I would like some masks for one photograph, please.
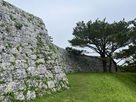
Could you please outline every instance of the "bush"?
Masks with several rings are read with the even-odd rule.
[[[136,66],[132,65],[126,65],[124,66],[119,66],[120,70],[123,72],[136,72]]]
[[[66,47],[66,51],[71,54],[76,55],[82,55],[83,51],[84,50],[80,50],[74,49],[70,47]]]

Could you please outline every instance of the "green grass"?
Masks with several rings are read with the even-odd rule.
[[[38,98],[32,101],[33,102],[136,102],[136,73],[78,73],[76,74],[68,74],[67,76],[69,80],[70,85],[70,89],[69,90],[65,90],[55,93],[54,93],[51,95],[46,95],[42,97],[38,97]]]

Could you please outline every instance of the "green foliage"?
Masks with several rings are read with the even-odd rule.
[[[68,74],[67,76],[69,80],[70,85],[70,89],[68,90],[60,91],[56,93],[52,93],[51,95],[44,95],[43,97],[39,97],[31,101],[34,102],[135,102],[136,98],[136,87],[135,89],[136,83],[135,84],[136,78],[136,74],[134,73],[78,73],[76,74]]]
[[[39,47],[43,47],[44,45],[44,43],[41,37],[42,36],[38,36],[36,37],[37,41],[37,46]]]
[[[41,64],[45,64],[42,62],[35,62],[36,68]]]
[[[10,43],[8,43],[8,47],[11,48],[12,48],[12,44]]]
[[[50,44],[49,47],[49,49],[55,52],[56,54],[56,49],[54,45],[52,44]]]
[[[21,29],[23,25],[19,22],[15,22],[15,25],[16,29],[21,30]]]
[[[10,97],[11,102],[19,102],[21,101],[14,98],[16,97],[14,93],[15,92],[7,92],[7,93],[3,95],[7,96],[11,96]]]
[[[9,32],[11,30],[9,29],[11,28],[7,27],[5,28],[6,32]]]
[[[3,0],[2,3],[3,6],[8,7],[9,7],[9,4]]]
[[[23,95],[25,95],[26,97],[28,90],[27,88],[23,93]]]
[[[10,13],[10,18],[11,20],[15,20],[14,16],[11,14]]]
[[[17,62],[12,62],[10,63],[14,66],[16,63]]]
[[[20,46],[18,46],[16,47],[19,52],[19,50]]]
[[[5,92],[4,96],[10,96],[10,98],[11,102],[20,102],[20,101],[14,98],[16,97],[14,93],[15,92],[10,91],[6,93]]]
[[[26,57],[28,57],[28,55],[29,54],[25,53]]]
[[[119,66],[120,70],[123,72],[136,72],[136,64],[132,63],[129,63],[131,64]]]
[[[36,68],[38,67],[39,63],[37,62],[35,62]]]
[[[33,79],[33,76],[28,75],[27,78],[28,79]]]
[[[32,47],[30,48],[33,53],[34,49],[34,48]]]
[[[129,37],[131,29],[129,27],[130,23],[125,21],[124,19],[118,22],[109,23],[105,21],[107,19],[101,20],[98,19],[93,22],[92,21],[88,21],[87,23],[82,22],[78,22],[76,26],[73,30],[73,32],[74,38],[71,40],[69,40],[72,46],[87,47],[93,50],[97,53],[99,54],[102,59],[106,59],[108,56],[112,61],[113,59],[113,55],[116,50],[129,44],[130,43],[129,41],[130,37]],[[102,60],[103,62],[103,71],[107,72],[108,68],[107,70],[106,63],[108,63],[104,60]]]
[[[15,79],[13,75],[12,77],[12,81],[16,80]],[[14,69],[15,71],[15,68]]]
[[[17,55],[16,52],[15,54],[14,52],[13,55],[16,59]]]
[[[7,43],[6,46],[6,48],[12,48],[12,44],[11,43]]]
[[[21,44],[19,45],[15,48],[19,51],[20,48],[23,48],[23,45]]]
[[[116,53],[115,56],[116,59],[121,59],[125,61],[124,65],[120,66],[121,70],[123,71],[127,71],[136,72],[136,39],[135,41],[136,37],[136,19],[132,21],[131,22],[132,25],[130,34],[129,38],[131,39],[129,41],[131,42],[130,46],[129,44],[127,49],[123,49],[122,51]]]
[[[33,15],[31,14],[29,14],[28,20],[29,22],[33,20]]]
[[[35,91],[36,87],[32,86],[30,86],[30,90],[33,91]]]
[[[25,82],[26,87],[28,90],[29,86],[29,83],[27,82]]]
[[[36,90],[35,91],[36,95],[39,96],[42,91],[46,89],[38,89]]]
[[[4,37],[2,37],[3,42],[6,38]]]
[[[16,70],[16,67],[14,65],[13,70]],[[13,76],[12,75],[12,77],[13,77]]]
[[[42,53],[44,57],[44,58],[45,63],[48,59],[48,57],[44,51],[43,53]]]
[[[66,49],[68,52],[69,53],[73,55],[82,55],[83,51],[84,50],[77,50],[70,47],[66,47]]]
[[[26,64],[29,65],[29,62],[27,58],[26,60]]]
[[[38,23],[41,25],[44,25],[44,23],[42,22]]]
[[[2,67],[0,70],[0,73],[3,73],[4,71],[4,69]]]
[[[6,26],[2,23],[1,25],[0,23],[1,28],[2,27]]]
[[[7,82],[3,81],[0,81],[0,84],[5,84]]]
[[[44,34],[41,32],[38,34],[41,36]]]

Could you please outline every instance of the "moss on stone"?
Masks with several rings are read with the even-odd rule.
[[[15,22],[15,26],[17,30],[22,30],[20,29],[24,26],[19,22]]]

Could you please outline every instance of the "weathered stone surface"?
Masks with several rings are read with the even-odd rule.
[[[16,91],[17,91],[16,82],[10,82],[9,84],[8,82],[6,89],[5,88],[5,93]]]
[[[71,55],[65,50],[56,46],[57,52],[57,54],[61,62],[61,63],[63,66],[64,71],[67,73],[83,72],[103,72],[102,61],[99,57],[87,56],[83,55],[79,56],[81,55],[78,56],[74,55],[71,54]],[[115,66],[113,63],[112,66],[112,72],[113,72],[117,71],[115,70]],[[107,65],[108,67],[108,62]]]
[[[14,78],[14,79],[18,79],[18,80],[26,78],[27,76],[25,69],[16,69],[14,73],[13,72]]]
[[[15,95],[17,100],[22,100],[20,101],[25,100],[25,95],[24,97],[23,92],[19,92],[15,93]]]
[[[22,68],[27,68],[29,66],[27,65],[25,60],[16,60],[15,63],[15,67],[17,68],[24,69]]]
[[[60,66],[55,66],[54,69],[54,73],[58,73],[62,72],[62,68],[61,70]]]
[[[55,85],[54,81],[48,81],[47,83],[49,88],[52,89],[56,86]]]
[[[13,67],[11,63],[2,63],[1,66],[4,70],[8,70],[9,71],[13,70]]]
[[[33,91],[28,91],[26,96],[27,100],[34,99],[36,96],[35,92]]]
[[[37,56],[35,55],[31,55],[31,59],[34,60],[36,60]]]
[[[2,100],[2,102],[10,102],[12,98],[14,98],[21,101],[26,102],[29,100],[36,98],[37,95],[42,95],[48,93],[55,92],[60,89],[63,88],[67,88],[68,86],[68,81],[65,74],[62,73],[64,73],[62,68],[63,68],[60,63],[61,63],[56,52],[57,52],[55,47],[50,38],[48,35],[47,31],[43,22],[41,19],[18,8],[2,0],[0,0],[0,100]]]
[[[7,84],[2,84],[4,85],[0,84],[0,93],[1,95],[5,93],[6,85]]]
[[[12,80],[12,75],[10,71],[2,71],[4,72],[0,74],[1,78],[2,81],[7,82],[11,82]]]
[[[39,65],[37,69],[37,71],[41,74],[39,75],[43,75],[46,74],[47,70],[45,65]]]

